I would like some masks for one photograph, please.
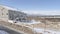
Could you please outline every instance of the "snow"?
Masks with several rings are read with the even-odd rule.
[[[60,31],[48,30],[49,29],[38,28],[34,28],[34,31],[38,32],[36,33],[48,34],[60,34]]]
[[[31,20],[31,23],[27,23],[30,24],[37,24],[42,22],[39,21]]]
[[[10,34],[8,32],[1,30],[0,29],[0,34]]]
[[[24,22],[16,21],[17,23],[15,24],[22,24],[20,23],[26,24],[30,24],[28,25],[33,24],[37,24],[42,22],[39,21],[32,20],[29,22]],[[9,21],[8,22],[13,23],[15,22],[11,20],[7,20]]]
[[[30,22],[20,22],[22,23],[31,25],[29,24],[35,24],[42,23],[40,21],[36,21],[32,19]],[[19,21],[18,23],[20,23]]]
[[[15,23],[11,20],[8,20],[9,23]]]

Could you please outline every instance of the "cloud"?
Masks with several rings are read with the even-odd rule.
[[[37,14],[48,15],[60,15],[60,9],[59,11],[57,10],[48,11],[38,10],[32,10],[28,11],[22,11],[28,14]]]

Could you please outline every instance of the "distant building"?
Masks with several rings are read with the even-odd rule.
[[[0,5],[0,19],[4,20],[8,20],[6,21],[11,20],[17,20],[18,21],[25,20],[27,16],[27,14],[25,14],[25,13],[20,11],[16,9],[5,6]]]

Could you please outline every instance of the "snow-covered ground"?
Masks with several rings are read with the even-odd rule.
[[[8,32],[1,30],[0,29],[0,34],[10,34]]]
[[[23,22],[15,21],[18,23],[30,24],[37,24],[42,22],[39,21],[32,20],[29,22]],[[8,22],[13,23],[15,22],[11,20],[7,20],[9,21]]]
[[[26,24],[35,24],[42,23],[40,21],[30,20],[32,21]]]
[[[48,30],[49,29],[38,28],[34,28],[34,31],[38,32],[36,33],[48,34],[60,34],[60,31]]]
[[[8,20],[9,23],[15,23],[11,20]]]
[[[35,24],[40,23],[42,22],[38,21],[32,20],[32,23],[30,24]]]

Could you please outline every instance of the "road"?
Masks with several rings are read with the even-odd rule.
[[[12,30],[0,25],[0,30],[2,30],[8,32],[10,34],[21,34],[23,33],[19,33],[17,32]]]

